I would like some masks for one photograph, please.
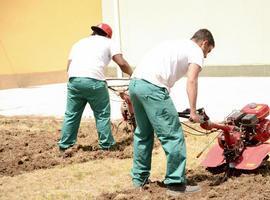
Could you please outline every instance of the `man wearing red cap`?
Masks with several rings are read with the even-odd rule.
[[[58,144],[61,151],[64,151],[76,143],[78,130],[83,112],[87,103],[89,103],[95,117],[98,136],[99,145],[101,149],[110,149],[115,143],[111,130],[110,113],[110,104],[108,91],[104,73],[104,69],[112,59],[121,69],[125,73],[131,76],[132,70],[127,61],[123,57],[119,47],[111,40],[112,34],[112,30],[109,25],[103,23],[91,27],[93,32],[91,36],[83,39],[74,44],[70,52],[67,69],[69,78],[67,86],[67,102],[63,125],[60,140]]]

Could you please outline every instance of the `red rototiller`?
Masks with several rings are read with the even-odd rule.
[[[270,145],[267,141],[270,137],[270,120],[266,118],[269,114],[269,106],[265,104],[250,103],[242,108],[241,110],[234,111],[225,118],[224,122],[220,123],[212,123],[203,108],[197,111],[202,118],[201,127],[206,130],[217,130],[220,132],[217,138],[217,143],[213,146],[210,149],[202,162],[203,166],[209,169],[214,169],[225,165],[229,169],[254,170],[260,166],[268,159],[270,150]],[[183,112],[179,112],[179,117],[189,118],[189,111],[187,110]]]
[[[134,132],[136,125],[135,117],[133,108],[128,92],[128,85],[126,84],[117,84],[113,85],[109,85],[108,88],[121,98],[121,104],[120,108],[122,117],[122,119],[116,127],[117,130],[115,131],[117,132],[120,125],[124,122],[126,123],[126,127],[125,127],[128,132],[130,131]],[[129,81],[129,79],[121,78],[115,78],[111,79],[107,79],[107,81]]]

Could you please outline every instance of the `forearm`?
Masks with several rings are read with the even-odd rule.
[[[195,64],[190,64],[188,69],[187,76],[187,86],[186,88],[189,101],[191,113],[193,115],[197,114],[196,113],[196,108],[197,98],[198,84],[198,80],[199,72],[201,71],[201,67],[199,65]]]
[[[198,85],[198,81],[196,80],[187,80],[187,85],[186,89],[189,101],[191,113],[196,113],[196,109],[197,97]]]
[[[122,54],[118,54],[112,57],[113,61],[117,63],[121,70],[123,72],[129,75],[130,76],[131,76],[133,71],[129,64],[128,63],[123,57]]]
[[[121,71],[129,75],[130,77],[132,75],[133,71],[129,64],[125,61],[121,66],[120,64]]]

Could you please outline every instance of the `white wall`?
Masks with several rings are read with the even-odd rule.
[[[216,43],[216,47],[206,61],[206,65],[235,65],[270,64],[270,51],[266,48],[270,46],[270,41],[268,38],[270,34],[270,12],[268,12],[270,5],[270,0],[218,0],[191,0],[187,1],[181,0],[119,0],[121,35],[122,47],[124,55],[131,64],[135,66],[146,52],[156,44],[162,40],[179,38],[190,38],[194,32],[201,28],[207,28],[213,33]],[[113,26],[113,0],[102,0],[103,20]]]

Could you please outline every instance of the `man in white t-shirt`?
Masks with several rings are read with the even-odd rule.
[[[67,69],[69,78],[67,86],[68,91],[67,94],[67,105],[62,128],[60,141],[58,143],[60,150],[64,151],[75,144],[77,139],[77,135],[82,115],[86,105],[88,102],[93,111],[96,122],[96,126],[98,134],[99,145],[101,149],[110,149],[115,143],[111,130],[110,113],[110,103],[107,85],[105,79],[104,70],[111,60],[116,62],[123,72],[131,76],[132,70],[128,63],[123,57],[119,47],[111,40],[112,34],[112,30],[109,25],[103,23],[91,27],[93,32],[91,36],[80,40],[74,44],[70,52]]]
[[[206,29],[199,29],[190,40],[174,41],[168,41],[161,44],[148,53],[142,60],[134,71],[129,86],[129,92],[134,109],[137,126],[134,135],[134,149],[132,174],[133,186],[140,187],[147,183],[150,175],[152,150],[153,146],[155,132],[162,145],[166,155],[167,161],[167,169],[164,183],[167,187],[169,193],[177,194],[200,191],[199,186],[188,186],[186,183],[185,171],[186,161],[186,148],[183,133],[176,109],[169,95],[170,88],[175,84],[175,82],[185,75],[187,76],[187,94],[190,106],[190,116],[192,121],[199,122],[199,117],[196,113],[196,109],[198,76],[203,66],[203,62],[209,52],[214,48],[215,44],[214,39],[210,31]]]

